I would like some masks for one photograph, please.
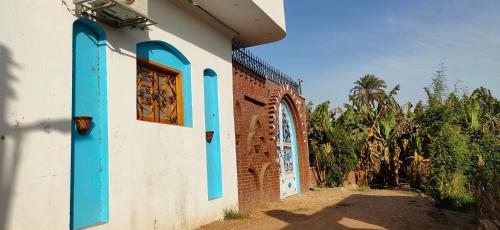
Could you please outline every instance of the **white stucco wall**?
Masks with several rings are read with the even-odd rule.
[[[102,25],[107,34],[107,76],[108,84],[110,223],[88,229],[190,229],[223,217],[223,208],[237,208],[237,185],[232,96],[231,39],[164,0],[149,0],[149,13],[159,24],[146,31],[126,28],[116,29]],[[71,6],[71,1],[17,1],[0,1],[0,108],[0,229],[68,229],[70,209],[71,112],[72,44],[72,25],[76,18],[66,9],[65,2]],[[184,54],[191,63],[193,118],[193,128],[150,123],[136,120],[136,44],[147,40],[160,40],[171,44]],[[207,201],[207,192],[203,92],[203,72],[204,68],[211,68],[218,74],[223,186],[223,198]]]

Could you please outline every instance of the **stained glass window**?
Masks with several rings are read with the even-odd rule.
[[[294,170],[292,145],[291,126],[291,119],[289,116],[284,104],[281,103],[278,110],[278,117],[277,138],[276,136],[277,143],[277,147],[278,155],[280,163],[280,173],[293,173]]]
[[[151,61],[138,58],[137,67],[137,119],[140,120],[159,123],[170,124],[183,125],[182,96],[182,76],[181,72],[176,70]]]

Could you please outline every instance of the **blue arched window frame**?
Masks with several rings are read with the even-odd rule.
[[[182,72],[182,88],[183,110],[184,123],[183,126],[188,127],[193,127],[192,108],[192,98],[191,75],[191,65],[187,58],[177,49],[173,46],[165,42],[161,41],[145,41],[147,42],[138,43],[136,48],[137,50],[137,57],[149,60],[163,65],[169,67],[173,68]]]

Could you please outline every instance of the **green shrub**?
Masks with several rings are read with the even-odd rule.
[[[461,194],[463,195],[458,195],[448,196],[441,198],[436,204],[438,207],[443,208],[460,211],[466,211],[475,208],[475,200],[473,196],[471,195],[465,195]]]
[[[342,184],[346,178],[347,174],[355,168],[357,161],[356,147],[361,145],[349,131],[342,127],[341,119],[336,119],[329,110],[329,102],[325,102],[317,106],[312,112],[312,104],[309,104],[308,111],[308,121],[309,119],[308,127],[309,149],[312,157],[311,161],[317,168],[320,178],[320,185],[325,186],[338,186]]]
[[[465,208],[474,204],[471,189],[471,175],[470,174],[473,163],[473,153],[469,147],[468,138],[460,132],[460,127],[446,124],[440,129],[438,134],[430,139],[429,151],[432,167],[430,171],[428,180],[424,186],[427,193],[433,197],[438,205],[455,209]]]
[[[498,218],[500,213],[498,209],[500,200],[500,174],[499,176],[500,168],[500,137],[492,134],[487,134],[482,136],[477,140],[477,144],[480,150],[480,155],[477,166],[477,172],[474,178],[474,196],[476,200],[479,214],[481,218]]]
[[[238,211],[231,209],[225,209],[224,212],[224,219],[227,220],[236,219],[240,219],[247,218],[249,215],[246,213],[242,213]]]
[[[318,170],[324,175],[323,181],[324,185],[329,186],[340,186],[346,178],[347,174],[355,168],[357,161],[357,156],[354,148],[355,143],[348,133],[341,129],[336,127],[327,130],[328,142],[320,145],[313,145],[311,151],[315,155],[319,168]]]

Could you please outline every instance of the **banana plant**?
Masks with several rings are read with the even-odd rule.
[[[471,128],[476,129],[480,127],[481,125],[479,122],[478,118],[480,111],[480,104],[477,93],[473,93],[469,98],[465,100],[465,108],[467,116],[467,120],[470,127]]]

